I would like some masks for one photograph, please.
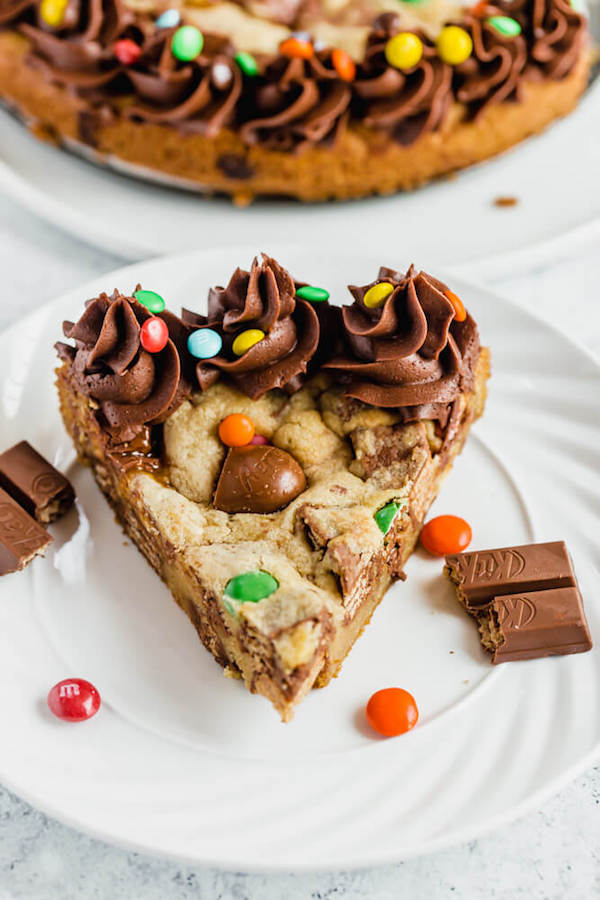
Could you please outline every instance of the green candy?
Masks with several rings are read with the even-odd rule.
[[[199,29],[194,26],[188,25],[178,28],[173,35],[171,43],[171,48],[173,56],[179,61],[188,62],[193,61],[202,51],[204,44],[204,38]]]
[[[500,34],[507,36],[516,36],[522,33],[522,29],[519,23],[513,18],[505,16],[494,16],[487,19],[487,23],[495,28]]]
[[[164,299],[160,295],[155,292],[147,290],[137,290],[133,295],[137,301],[147,308],[151,312],[154,314],[158,314],[164,310],[166,305]]]
[[[235,61],[243,73],[252,78],[258,74],[258,65],[253,55],[247,52],[239,52],[234,57]]]
[[[237,615],[237,609],[241,603],[250,602],[256,603],[271,595],[279,587],[279,583],[273,576],[266,572],[259,570],[241,574],[230,579],[225,588],[225,606],[232,615]]]
[[[328,291],[322,288],[307,285],[297,289],[296,296],[313,303],[318,302],[323,302],[328,300],[330,295]]]
[[[404,506],[404,502],[391,501],[375,513],[374,516],[375,521],[382,533],[385,535],[389,530],[395,517],[400,509]]]

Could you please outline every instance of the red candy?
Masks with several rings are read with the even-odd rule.
[[[411,730],[417,723],[419,714],[417,706],[413,696],[408,692],[399,688],[386,688],[378,691],[371,696],[366,707],[366,717],[372,728],[380,734],[387,737],[397,736]]]
[[[114,49],[115,55],[120,63],[124,65],[132,65],[141,57],[141,47],[132,40],[130,39],[122,39],[115,42],[113,50]]]
[[[150,353],[157,353],[163,350],[169,339],[169,332],[166,324],[159,316],[154,316],[145,320],[141,327],[140,336],[140,342],[143,349]]]
[[[451,515],[442,515],[432,519],[423,526],[420,536],[421,545],[431,554],[439,557],[461,552],[468,546],[472,538],[471,526],[462,518]]]
[[[48,706],[53,714],[61,719],[73,722],[86,720],[94,716],[100,708],[101,698],[96,688],[88,681],[78,678],[64,679],[51,688],[47,698]]]
[[[263,435],[259,434],[255,434],[250,443],[252,445],[267,445],[269,442],[267,438]]]

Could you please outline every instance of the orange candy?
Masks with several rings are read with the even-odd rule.
[[[239,447],[249,445],[255,434],[255,428],[251,419],[244,415],[239,413],[235,413],[227,416],[223,419],[219,425],[218,430],[219,437],[224,444],[229,447]]]
[[[282,54],[289,57],[295,58],[310,59],[314,54],[314,49],[312,44],[308,41],[293,37],[289,37],[280,44],[279,49]]]
[[[464,305],[458,296],[448,289],[444,294],[454,307],[456,321],[461,322],[465,320],[467,314]]]
[[[397,736],[411,730],[417,723],[419,714],[415,700],[409,692],[399,688],[386,688],[378,691],[371,696],[366,707],[366,717],[372,728],[380,734],[387,737]]]
[[[471,526],[462,518],[451,515],[442,515],[432,519],[423,526],[420,536],[421,545],[431,554],[440,557],[461,552],[468,546],[472,538]]]
[[[356,66],[351,56],[343,49],[337,48],[332,51],[332,62],[335,69],[340,78],[345,81],[350,82],[354,80],[356,73]]]

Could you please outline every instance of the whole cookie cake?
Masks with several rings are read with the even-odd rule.
[[[258,195],[292,196],[304,201],[343,199],[408,189],[501,152],[572,109],[588,81],[589,51],[585,18],[566,0],[502,0],[465,5],[451,0],[198,0],[188,3],[159,0],[0,0],[0,98],[20,115],[39,136],[89,149],[99,160],[113,160],[212,192],[226,192],[241,204]]]

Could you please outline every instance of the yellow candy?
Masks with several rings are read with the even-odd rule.
[[[385,55],[387,60],[390,65],[398,69],[409,69],[418,64],[422,57],[423,53],[423,45],[421,41],[415,34],[408,32],[403,32],[396,35],[387,42],[385,49]]]
[[[68,3],[68,0],[42,0],[40,7],[40,15],[44,22],[48,25],[56,28],[62,24]]]
[[[472,38],[466,30],[457,26],[450,25],[444,27],[439,34],[436,43],[437,51],[440,58],[445,62],[451,65],[458,65],[464,62],[471,56],[473,48]]]
[[[265,338],[265,333],[259,329],[248,329],[237,336],[233,342],[232,347],[233,353],[238,356],[241,356],[249,350],[253,346]]]
[[[392,284],[385,282],[381,282],[372,286],[365,294],[363,298],[364,305],[368,308],[376,308],[382,305],[388,296],[393,292],[394,288]]]

